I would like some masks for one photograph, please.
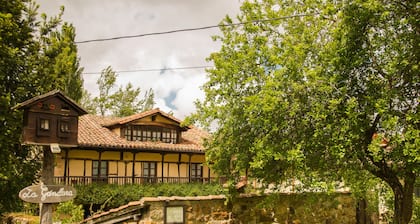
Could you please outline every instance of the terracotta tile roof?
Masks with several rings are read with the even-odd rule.
[[[19,109],[31,106],[33,104],[41,100],[44,100],[51,97],[57,97],[66,102],[74,108],[80,115],[87,114],[88,112],[78,105],[75,101],[68,97],[62,92],[59,90],[54,90],[44,94],[34,97],[21,103],[20,103],[12,108],[13,109]]]
[[[126,209],[128,213],[130,210],[134,210],[138,211],[140,209],[145,207],[152,202],[157,202],[180,201],[199,201],[222,200],[226,200],[226,195],[209,195],[207,196],[186,196],[188,197],[175,196],[167,197],[169,196],[149,197],[144,197],[137,201],[132,201],[125,205],[100,213],[94,215],[82,221],[81,223],[95,223],[95,220],[102,218],[105,220],[110,219],[114,213],[122,212]],[[110,216],[108,219],[106,216]]]
[[[119,137],[118,135],[107,128],[111,125],[124,124],[131,121],[156,113],[156,109],[146,112],[124,118],[117,118],[103,117],[95,115],[87,114],[79,117],[78,142],[80,148],[103,148],[117,150],[127,150],[157,151],[180,152],[185,152],[204,153],[204,149],[202,145],[202,139],[210,135],[204,131],[192,126],[186,131],[182,132],[181,139],[179,144],[156,142],[128,141],[124,138]]]
[[[111,121],[108,123],[107,123],[103,125],[109,127],[116,125],[121,125],[126,124],[135,120],[136,120],[155,114],[159,113],[160,114],[163,116],[175,121],[176,121],[179,125],[182,121],[178,119],[167,113],[160,111],[160,109],[158,108],[154,108],[156,109],[151,110],[125,117],[121,118]]]

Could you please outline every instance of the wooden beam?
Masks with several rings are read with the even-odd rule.
[[[162,182],[161,180],[162,184],[164,181],[164,158],[165,154],[163,153],[161,153],[161,178]]]
[[[188,178],[190,184],[191,181],[191,163],[192,155],[190,152],[189,156],[188,169]]]
[[[135,168],[136,154],[137,153],[133,152],[133,158],[132,173],[132,184],[134,184],[135,180]]]
[[[41,178],[42,184],[47,185],[52,185],[53,183],[54,171],[54,156],[49,146],[43,146],[43,156],[42,171]],[[48,203],[44,203],[40,205],[40,223],[43,224],[52,224],[52,206],[53,204]]]
[[[68,157],[69,149],[67,148],[65,148],[64,166],[64,180],[65,184],[70,184],[67,182],[69,182],[68,178],[67,178],[69,174],[68,173],[68,162],[69,164]]]

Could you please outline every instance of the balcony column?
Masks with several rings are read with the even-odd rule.
[[[188,169],[188,178],[190,184],[191,181],[191,163],[192,155],[190,152],[189,156],[188,167],[189,171]]]
[[[132,184],[134,184],[135,180],[135,168],[136,154],[137,153],[133,152],[133,158],[132,173]]]
[[[177,165],[178,169],[178,182],[181,183],[181,175],[180,170],[181,160],[182,156],[180,152],[178,156],[178,161]]]
[[[212,182],[211,181],[211,177],[210,168],[207,164],[208,174],[208,183]]]
[[[99,155],[98,162],[99,163],[98,166],[98,172],[97,177],[100,182],[101,180],[100,181],[101,174],[101,170],[102,166],[101,168],[102,162],[102,151],[99,151]]]
[[[161,181],[163,184],[164,180],[164,159],[165,153],[161,153]]]
[[[68,150],[69,152],[68,148],[65,148],[64,166],[64,183],[67,184],[71,184],[69,183],[68,172],[68,162],[69,164],[68,157]]]

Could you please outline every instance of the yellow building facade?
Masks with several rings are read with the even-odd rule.
[[[62,148],[61,152],[57,154],[55,160],[54,179],[57,184],[84,184],[97,183],[120,184],[166,183],[210,182],[214,179],[214,175],[206,164],[205,153],[202,143],[203,139],[209,137],[207,133],[195,127],[181,127],[181,121],[172,116],[157,109],[122,118],[110,118],[87,114],[79,117],[78,140],[78,147]]]

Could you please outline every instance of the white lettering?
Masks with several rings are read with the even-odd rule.
[[[57,191],[49,190],[47,186],[43,185],[42,187],[41,185],[41,201],[45,201],[47,198],[58,197],[68,196],[71,197],[73,196],[73,192],[71,191],[67,191],[63,189],[65,188],[61,188]]]
[[[39,195],[35,192],[34,192],[30,189],[25,189],[22,193],[21,197],[25,199],[28,198],[37,198],[38,196]]]

